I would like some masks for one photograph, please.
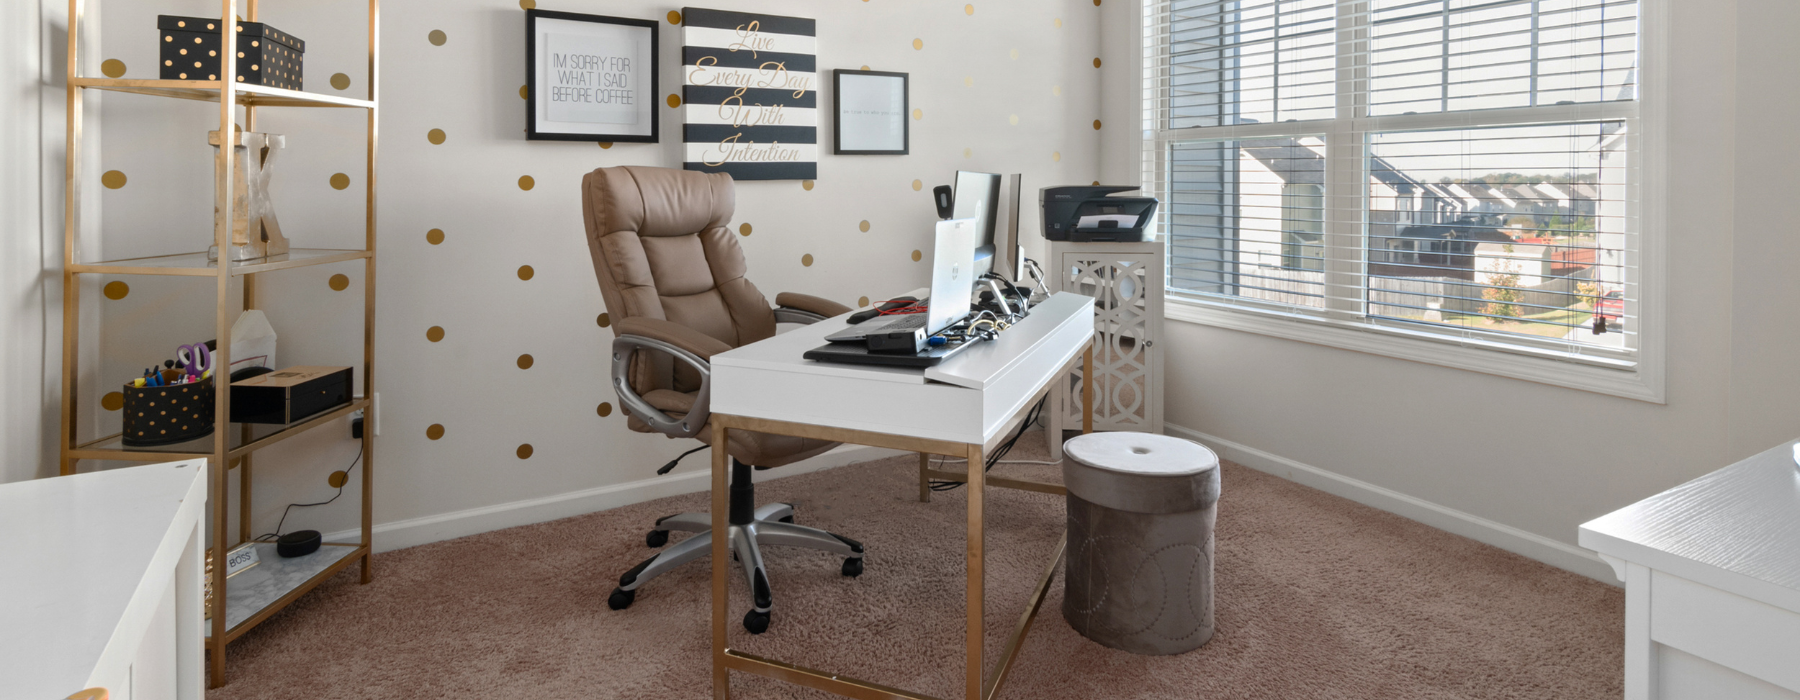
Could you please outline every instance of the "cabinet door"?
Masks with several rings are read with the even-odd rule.
[[[1095,298],[1094,399],[1095,430],[1162,432],[1161,331],[1163,295],[1163,258],[1160,243],[1126,244],[1058,247],[1052,257],[1058,265],[1051,273],[1058,278],[1059,289]],[[1079,365],[1058,389],[1055,411],[1061,425],[1077,429],[1081,424],[1082,372]]]

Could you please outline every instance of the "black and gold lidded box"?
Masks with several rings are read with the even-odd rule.
[[[302,90],[302,64],[305,42],[263,23],[240,21],[236,23],[237,82],[295,90]],[[220,80],[221,65],[218,54],[223,50],[218,19],[160,15],[158,19],[160,54],[160,78],[167,80]]]

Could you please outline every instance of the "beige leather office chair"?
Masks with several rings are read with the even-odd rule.
[[[850,311],[849,307],[809,295],[781,293],[772,309],[761,292],[745,278],[745,260],[736,235],[728,228],[734,209],[734,188],[730,175],[628,166],[599,169],[583,177],[583,199],[588,240],[613,331],[611,379],[632,430],[680,438],[710,439],[710,356],[775,335],[777,322],[810,323]],[[838,443],[734,430],[729,436],[730,478],[729,546],[742,566],[752,592],[753,606],[743,625],[754,634],[765,631],[773,601],[759,545],[806,547],[844,556],[841,574],[855,577],[862,572],[863,547],[856,540],[793,524],[793,507],[779,502],[755,508],[751,470],[778,467],[821,454]],[[709,553],[713,534],[708,513],[682,513],[658,519],[645,540],[650,547],[664,547],[671,529],[697,533],[627,571],[607,602],[613,610],[627,608],[644,582]]]

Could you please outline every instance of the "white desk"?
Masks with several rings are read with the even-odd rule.
[[[1061,557],[1059,547],[991,676],[983,676],[983,492],[986,484],[1061,493],[1060,486],[989,477],[979,466],[988,447],[1080,357],[1092,368],[1093,299],[1063,292],[1041,302],[1029,316],[991,341],[980,343],[926,370],[823,363],[805,360],[802,353],[825,343],[824,337],[847,326],[842,315],[712,357],[713,531],[726,532],[729,462],[726,441],[730,430],[748,430],[919,452],[922,501],[930,495],[924,480],[934,477],[968,482],[966,697],[972,700],[990,698],[1004,680]],[[713,538],[713,666],[715,699],[729,698],[729,670],[745,671],[857,698],[922,699],[926,696],[752,655],[726,647],[727,569],[726,537]],[[968,474],[929,470],[928,454],[969,459]],[[1084,395],[1084,422],[1091,425],[1091,392]]]
[[[1793,443],[1788,443],[1580,526],[1579,544],[1600,553],[1626,585],[1625,697],[1629,700],[1668,700],[1694,698],[1800,699],[1800,476],[1793,459]]]
[[[0,485],[0,697],[57,700],[89,688],[106,688],[112,700],[200,699],[203,691],[203,516],[207,493],[205,460],[190,460]]]

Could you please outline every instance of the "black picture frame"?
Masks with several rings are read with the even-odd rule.
[[[910,155],[910,96],[909,73],[863,70],[833,69],[833,154],[838,155]],[[900,83],[901,107],[897,116],[900,127],[900,143],[897,149],[869,149],[847,150],[843,147],[845,121],[843,111],[843,80],[844,76],[870,76],[897,79]]]
[[[655,107],[659,92],[660,54],[660,25],[658,21],[534,9],[526,10],[526,96],[527,115],[526,132],[528,140],[584,141],[598,142],[660,143],[660,111]],[[542,128],[538,113],[539,96],[538,23],[542,19],[621,25],[644,30],[648,35],[650,64],[646,72],[640,66],[637,75],[648,75],[648,86],[642,95],[649,101],[648,119],[650,127],[648,134],[622,133],[603,133],[580,131],[559,131]]]

